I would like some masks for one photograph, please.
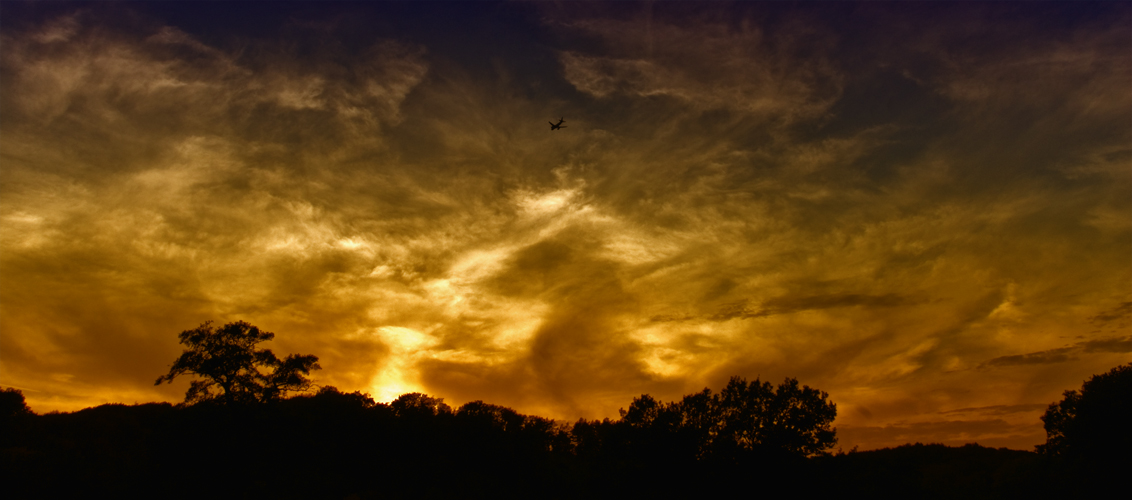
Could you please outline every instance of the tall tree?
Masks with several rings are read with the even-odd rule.
[[[317,356],[292,354],[281,360],[268,349],[257,349],[257,344],[274,339],[274,335],[242,321],[227,324],[216,330],[208,321],[195,329],[183,331],[179,336],[180,342],[188,347],[175,361],[167,374],[157,378],[155,385],[172,381],[175,377],[185,374],[196,375],[200,379],[192,381],[185,397],[185,403],[191,404],[206,401],[215,401],[227,404],[274,401],[291,391],[302,391],[310,388],[311,382],[307,377],[311,370],[320,369]]]

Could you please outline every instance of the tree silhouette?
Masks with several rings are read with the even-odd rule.
[[[619,413],[622,421],[634,427],[650,427],[657,424],[662,412],[665,412],[667,405],[654,399],[651,395],[645,394],[631,401],[628,410],[619,409]]]
[[[12,445],[12,441],[17,433],[21,433],[25,423],[36,415],[27,405],[22,391],[11,387],[0,389],[0,451]]]
[[[389,404],[391,408],[398,417],[409,418],[423,418],[452,413],[451,407],[443,402],[443,398],[436,398],[420,393],[407,393],[400,396]]]
[[[0,418],[7,419],[31,415],[35,415],[27,405],[23,393],[18,389],[9,387],[0,389]]]
[[[755,433],[762,444],[786,450],[800,455],[811,456],[823,453],[832,448],[836,443],[835,431],[830,426],[836,415],[836,405],[827,401],[828,393],[805,386],[800,387],[796,379],[788,378],[770,395],[761,415],[761,425]],[[764,383],[765,390],[769,390],[770,384]]]
[[[752,450],[756,448],[780,449],[799,456],[812,456],[824,454],[836,444],[836,436],[831,424],[836,416],[836,404],[827,401],[828,393],[805,386],[799,387],[797,379],[789,378],[775,388],[770,383],[757,380],[750,383],[736,375],[720,393],[713,395],[709,389],[684,397],[681,402],[663,403],[646,394],[634,399],[627,410],[620,410],[621,422],[636,428],[660,429],[683,436],[693,436],[698,443],[698,457],[703,458],[712,454],[731,454],[738,450]]]
[[[185,403],[190,404],[206,401],[216,401],[224,404],[266,402],[277,400],[286,392],[307,390],[312,383],[306,377],[311,370],[320,369],[317,356],[292,354],[280,361],[269,349],[257,349],[256,344],[273,339],[274,335],[242,321],[227,324],[215,330],[209,320],[196,329],[183,331],[179,336],[181,343],[189,347],[175,361],[167,374],[157,378],[155,385],[171,381],[181,374],[191,374],[202,378],[192,382],[185,395]]]
[[[455,412],[456,416],[466,421],[473,422],[484,427],[505,431],[515,432],[521,429],[527,417],[509,408],[488,403],[478,400],[464,404]]]
[[[1132,444],[1132,379],[1132,363],[1114,368],[1103,374],[1093,376],[1083,383],[1080,392],[1073,390],[1065,391],[1063,400],[1051,404],[1041,418],[1047,433],[1047,442],[1036,447],[1038,452],[1051,455],[1093,458],[1106,455],[1109,450],[1127,450]]]

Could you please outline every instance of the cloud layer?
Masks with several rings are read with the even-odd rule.
[[[1038,414],[1065,389],[1128,358],[1132,236],[1132,58],[1127,49],[1129,9],[1118,4],[1069,16],[1059,4],[1017,13],[1008,6],[843,5],[826,9],[757,4],[730,6],[666,4],[465,6],[466,23],[403,6],[270,16],[274,24],[215,33],[161,11],[108,6],[46,13],[30,9],[5,16],[0,62],[0,375],[40,412],[115,401],[178,400],[186,385],[150,386],[179,352],[175,334],[204,322],[245,320],[277,334],[274,351],[318,354],[320,382],[385,398],[420,390],[457,403],[479,399],[561,419],[609,417],[642,392],[669,400],[738,375],[776,381],[788,376],[827,391],[838,404],[842,446],[883,447],[910,441],[1032,446],[1043,439]],[[552,132],[543,122],[561,116],[568,128]]]

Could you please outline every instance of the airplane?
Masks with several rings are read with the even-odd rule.
[[[557,124],[550,122],[551,130],[557,130],[561,128],[565,128],[567,127],[561,124],[564,122],[564,118],[560,118],[559,122]]]

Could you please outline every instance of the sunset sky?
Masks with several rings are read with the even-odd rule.
[[[181,401],[190,378],[154,387],[182,349],[176,335],[204,323],[243,320],[276,334],[273,352],[318,355],[317,383],[389,401],[401,393],[422,391],[454,405],[481,400],[564,421],[611,417],[642,392],[667,401],[708,387],[717,392],[732,375],[778,383],[788,376],[828,392],[838,409],[839,447],[868,449],[920,441],[1030,449],[1046,439],[1038,416],[1065,391],[1132,358],[1132,7],[1127,3],[682,3],[329,3],[2,3],[0,24],[0,385],[22,390],[34,412],[69,411],[109,402]]]

